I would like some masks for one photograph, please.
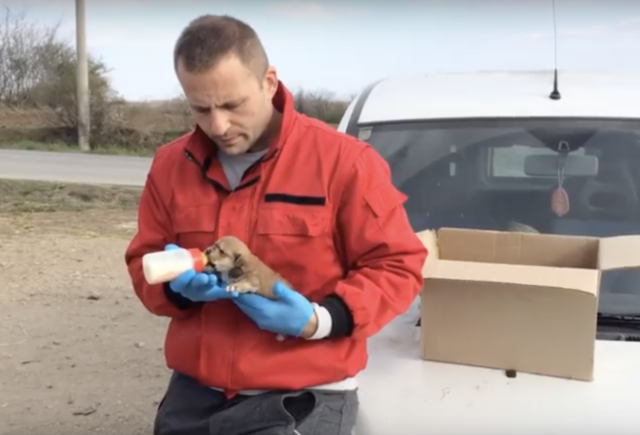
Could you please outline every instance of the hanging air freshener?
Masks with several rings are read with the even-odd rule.
[[[558,187],[553,191],[551,199],[551,208],[554,213],[559,217],[563,217],[569,212],[570,208],[570,202],[569,197],[567,193],[562,184],[562,175],[560,175]]]
[[[564,178],[564,166],[567,155],[569,151],[569,144],[563,141],[559,143],[558,149],[561,154],[558,161],[558,186],[553,192],[551,198],[551,209],[559,218],[564,216],[570,211],[570,200],[568,194],[563,186]]]

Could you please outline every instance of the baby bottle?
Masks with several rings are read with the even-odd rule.
[[[200,249],[190,249],[181,248],[177,249],[161,251],[145,254],[142,258],[143,273],[147,283],[152,285],[167,282],[172,280],[187,270],[193,269],[197,272],[202,272],[207,264],[208,260],[205,254]]]

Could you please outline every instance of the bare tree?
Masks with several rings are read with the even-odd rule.
[[[326,90],[311,91],[299,90],[294,97],[296,109],[300,112],[312,117],[320,119],[328,123],[337,124],[343,115],[350,101],[338,99],[334,93]]]
[[[29,20],[24,13],[15,13],[5,7],[0,13],[0,104],[11,107],[44,107],[52,109],[61,125],[68,128],[70,132],[77,127],[76,52],[71,42],[61,39],[58,34],[59,25],[45,26]],[[115,115],[110,109],[116,96],[107,77],[108,71],[104,63],[90,56],[89,63],[89,77],[92,136],[97,136],[98,141],[114,128]]]
[[[0,101],[6,105],[19,106],[29,103],[29,92],[33,87],[38,85],[50,78],[51,72],[42,67],[49,61],[50,53],[48,49],[54,44],[59,26],[39,26],[27,20],[25,13],[13,13],[9,8],[5,7],[0,22]]]

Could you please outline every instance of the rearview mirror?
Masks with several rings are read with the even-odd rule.
[[[596,156],[586,155],[574,155],[568,154],[564,164],[563,172],[564,176],[590,177],[598,175],[599,165],[599,161]],[[526,175],[536,177],[553,177],[558,176],[558,171],[559,155],[530,155],[525,158],[524,169]]]

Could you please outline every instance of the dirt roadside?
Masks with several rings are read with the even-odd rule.
[[[27,182],[9,182],[0,180],[0,279],[2,296],[0,300],[0,435],[26,435],[149,434],[155,409],[165,387],[168,376],[164,363],[162,348],[166,322],[147,313],[133,294],[123,260],[123,253],[135,228],[136,189],[103,188]]]

